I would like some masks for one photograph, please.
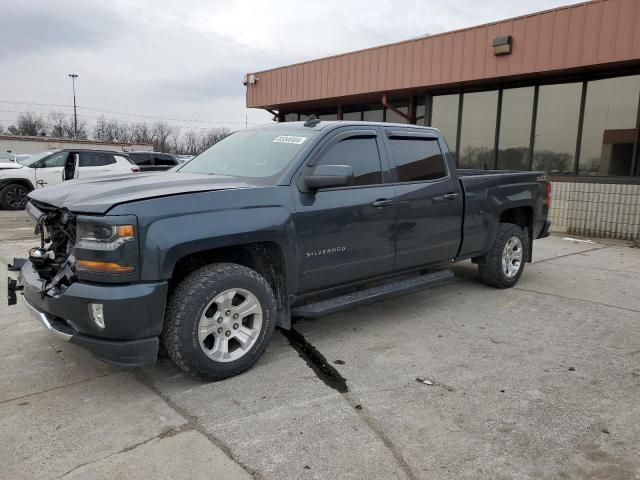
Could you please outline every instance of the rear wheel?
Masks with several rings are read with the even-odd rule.
[[[527,236],[520,226],[514,224],[500,223],[498,227],[495,240],[490,250],[487,254],[484,262],[479,265],[479,275],[481,280],[487,284],[499,288],[508,288],[514,286],[518,281],[523,273],[526,261],[528,257],[528,241]]]
[[[275,328],[276,301],[271,288],[267,281],[255,271],[241,265],[226,263],[217,263],[202,268],[187,276],[176,288],[169,299],[163,332],[163,341],[171,358],[183,371],[204,379],[219,380],[239,374],[251,367],[265,351]]]
[[[0,190],[0,207],[7,210],[21,210],[25,207],[29,190],[23,185],[15,183],[6,186]]]

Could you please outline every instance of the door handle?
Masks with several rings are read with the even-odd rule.
[[[393,205],[394,201],[390,199],[380,199],[373,202],[372,205],[373,206],[377,208],[385,208]]]
[[[443,195],[443,198],[446,200],[454,200],[458,198],[458,193],[452,192],[453,193],[448,193]]]

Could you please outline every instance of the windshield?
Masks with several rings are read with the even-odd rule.
[[[22,159],[18,159],[18,162],[26,166],[31,166],[38,161],[54,153],[54,151],[46,151],[27,157],[29,158]]]
[[[267,129],[269,130],[249,130],[236,132],[217,143],[179,168],[180,172],[256,178],[262,178],[273,177],[281,173],[293,159],[317,134],[311,131],[295,130]]]

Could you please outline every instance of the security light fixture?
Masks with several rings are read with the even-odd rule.
[[[512,36],[508,36],[496,37],[493,41],[494,55],[497,56],[507,55],[512,53]]]

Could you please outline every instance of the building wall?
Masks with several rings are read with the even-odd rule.
[[[0,153],[4,154],[10,149],[12,154],[34,154],[49,150],[63,148],[92,149],[102,149],[116,151],[129,151],[136,150],[153,151],[153,145],[147,144],[124,144],[108,143],[89,141],[77,141],[65,139],[61,139],[33,137],[28,137],[22,138],[14,136],[0,136]]]
[[[640,185],[626,184],[628,185],[567,182],[553,182],[552,189],[552,206],[550,212],[550,219],[552,223],[552,231],[581,236],[624,239],[631,240],[640,237]]]
[[[491,79],[544,74],[622,62],[637,61],[640,57],[640,2],[636,0],[595,0],[592,1],[496,22],[471,28],[438,34],[255,73],[257,81],[247,86],[246,101],[248,107],[281,109],[289,104],[383,92],[475,82]],[[513,36],[512,54],[496,57],[491,44],[495,37]]]

